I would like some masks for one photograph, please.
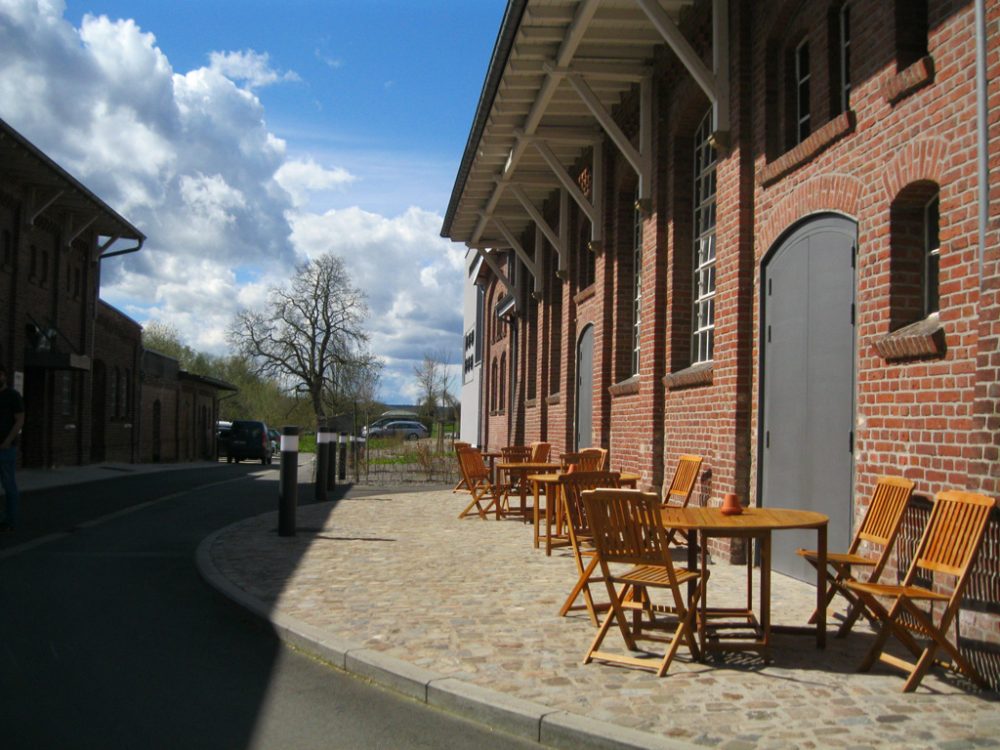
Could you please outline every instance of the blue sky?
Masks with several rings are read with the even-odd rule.
[[[381,397],[391,403],[414,398],[413,367],[427,353],[448,353],[457,369],[461,351],[461,290],[464,249],[437,236],[505,6],[505,0],[415,2],[286,0],[280,3],[215,0],[161,2],[0,0],[0,115],[148,235],[145,250],[103,268],[102,296],[140,322],[159,320],[175,326],[189,344],[204,351],[223,352],[225,327],[238,307],[263,305],[268,286],[282,283],[295,263],[331,250],[345,258],[356,283],[368,293],[373,350],[387,361]]]

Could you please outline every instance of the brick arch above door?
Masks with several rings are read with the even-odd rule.
[[[792,192],[781,200],[770,210],[757,238],[757,247],[763,252],[769,250],[784,232],[807,216],[820,213],[840,213],[855,219],[859,214],[864,184],[859,179],[847,174],[825,174],[810,179],[802,183]]]

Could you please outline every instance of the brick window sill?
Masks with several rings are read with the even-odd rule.
[[[850,110],[839,115],[814,132],[799,144],[763,167],[759,173],[760,185],[766,186],[774,182],[808,162],[832,144],[854,131],[856,123],[856,114]]]
[[[495,410],[491,411],[489,415],[492,417],[493,416],[501,416],[505,415],[505,409],[498,409],[500,410]]]
[[[943,357],[946,351],[945,331],[939,320],[939,316],[935,313],[925,319],[899,329],[875,341],[874,348],[885,361],[898,362]]]
[[[591,285],[583,289],[574,296],[574,303],[578,305],[587,300],[593,298],[596,294],[596,284],[591,284]]]
[[[609,394],[614,398],[625,396],[639,394],[641,378],[639,375],[634,375],[629,378],[613,385],[608,388]]]
[[[536,408],[538,404],[538,398],[533,398],[531,399],[525,399],[525,408],[528,409]]]
[[[922,58],[894,76],[882,86],[881,93],[890,105],[895,105],[919,89],[933,82],[935,77],[934,58],[929,55]]]
[[[711,362],[698,364],[666,375],[663,379],[663,384],[669,390],[711,385],[713,381],[713,369],[715,365]]]
[[[561,400],[561,393],[555,393],[546,397],[545,401],[547,405],[556,405],[560,404]]]

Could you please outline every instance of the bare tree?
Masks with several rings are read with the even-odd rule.
[[[267,310],[243,310],[236,316],[229,333],[230,342],[252,363],[257,374],[278,379],[296,392],[308,397],[319,424],[328,416],[327,406],[334,403],[344,381],[363,364],[378,361],[367,352],[368,334],[361,328],[369,312],[363,293],[352,284],[342,259],[331,253],[301,265],[286,286],[270,288]]]
[[[420,406],[425,414],[443,427],[443,420],[440,413],[441,407],[454,407],[457,400],[451,392],[454,384],[454,376],[447,365],[447,355],[440,351],[435,353],[425,353],[422,362],[414,367],[414,371],[421,394]],[[438,434],[439,447],[443,445],[443,429],[439,429]]]

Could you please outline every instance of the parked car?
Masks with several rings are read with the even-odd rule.
[[[266,425],[263,421],[243,420],[234,420],[231,425],[227,452],[227,462],[239,462],[245,459],[255,459],[260,460],[262,464],[270,464],[272,459],[271,443]]]
[[[366,436],[370,438],[399,437],[409,440],[414,440],[429,437],[429,431],[421,422],[406,420],[397,420],[378,426],[374,426],[369,429]]]

